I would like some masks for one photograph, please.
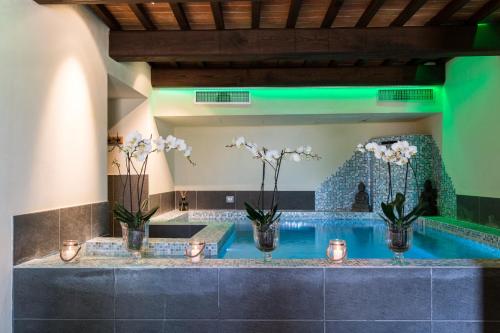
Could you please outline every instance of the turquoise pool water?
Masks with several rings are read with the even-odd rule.
[[[348,251],[348,258],[354,259],[369,258],[392,258],[393,254],[387,247],[385,242],[386,230],[384,222],[376,220],[312,220],[303,222],[282,221],[280,228],[280,245],[273,253],[273,258],[292,259],[311,259],[324,258],[329,239],[341,238],[347,241]],[[415,225],[411,249],[405,254],[405,258],[424,259],[461,259],[500,258],[500,250],[492,247],[428,227],[422,229]],[[242,259],[261,258],[262,254],[254,246],[251,226],[249,222],[237,222],[233,233],[226,243],[219,256],[223,258]]]

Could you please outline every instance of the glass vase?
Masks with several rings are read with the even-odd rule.
[[[387,242],[389,249],[394,253],[393,262],[394,264],[403,265],[405,264],[404,257],[404,253],[410,250],[413,233],[412,227],[395,227],[389,227],[387,233]]]
[[[254,243],[257,248],[264,254],[264,262],[269,262],[272,258],[272,252],[278,247],[279,243],[279,220],[276,220],[267,230],[263,231],[259,230],[259,229],[255,223],[253,223],[253,233]]]
[[[133,258],[136,259],[140,259],[142,256],[142,254],[144,246],[145,234],[146,234],[144,228],[140,229],[134,229],[128,228],[127,231],[127,249],[130,253]]]

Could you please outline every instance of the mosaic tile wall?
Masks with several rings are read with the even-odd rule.
[[[372,155],[355,152],[351,158],[334,174],[327,178],[316,191],[316,211],[350,211],[359,182],[363,181],[367,187],[367,191],[370,196],[370,203],[376,213],[380,211],[380,203],[387,200],[388,188],[388,172],[386,163],[376,159]],[[438,187],[438,204],[441,216],[456,217],[456,194],[450,178],[445,171],[438,147],[430,135],[404,135],[376,138],[369,140],[380,143],[387,141],[406,140],[418,147],[419,153],[413,160],[413,165],[417,178],[417,184],[411,169],[408,175],[407,202],[407,210],[416,205],[425,180],[431,179],[434,187]],[[394,166],[392,170],[393,176],[393,192],[404,191],[404,183],[405,167]]]

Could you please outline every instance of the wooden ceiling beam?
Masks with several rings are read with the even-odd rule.
[[[296,23],[299,15],[302,3],[302,0],[291,0],[290,2],[290,6],[287,20],[286,27],[289,29],[295,28]]]
[[[442,9],[424,25],[429,26],[435,26],[440,25],[446,23],[451,16],[459,10],[466,4],[471,0],[452,0]]]
[[[391,23],[390,26],[403,26],[408,20],[412,18],[415,13],[428,1],[426,0],[411,0],[407,5],[400,13]]]
[[[260,27],[261,9],[262,2],[260,1],[256,1],[252,2],[252,21],[251,25],[252,29],[257,29]]]
[[[143,5],[141,4],[130,4],[128,5],[130,9],[135,15],[142,25],[146,30],[157,30],[156,26],[154,24],[150,18]]]
[[[467,24],[473,25],[478,23],[485,19],[494,12],[498,9],[500,8],[500,0],[491,0],[486,3],[476,12],[467,20]]]
[[[153,87],[249,87],[272,86],[362,86],[389,85],[428,85],[443,84],[445,79],[445,71],[443,66],[402,66],[384,67],[380,66],[368,67],[334,67],[312,68],[303,67],[289,68],[260,68],[238,69],[233,68],[213,69],[173,69],[153,68],[151,74]]]
[[[486,32],[474,26],[441,26],[437,27],[349,28],[321,29],[279,29],[188,31],[110,31],[109,55],[117,61],[145,61],[150,62],[173,61],[261,61],[281,59],[338,60],[401,58],[432,58],[477,55],[500,55],[500,26],[493,26]],[[487,32],[488,38],[484,38]]]
[[[329,28],[331,27],[341,8],[344,2],[344,0],[331,0],[330,4],[325,15],[321,25],[321,28]]]
[[[137,0],[33,0],[40,4],[105,4],[103,5],[110,4],[143,4],[149,2],[153,2],[155,1]],[[156,2],[161,3],[205,3],[209,0],[156,0]],[[234,0],[211,0],[214,2],[218,2],[222,3],[232,1]],[[260,0],[247,0],[252,2],[257,1],[262,1]]]
[[[219,1],[214,1],[212,0],[210,3],[212,13],[217,30],[224,30],[225,26],[224,24],[222,3]]]
[[[96,4],[98,5],[88,5],[88,6],[92,12],[102,20],[110,29],[111,30],[121,30],[121,26],[114,16],[111,13],[107,8],[106,6],[101,4]]]
[[[170,6],[173,13],[180,29],[183,30],[190,30],[191,28],[188,20],[185,14],[185,12],[182,3],[170,3]]]
[[[370,22],[372,19],[376,14],[382,5],[384,4],[385,0],[371,0],[371,1],[368,6],[359,19],[356,25],[357,28],[360,28],[367,27]]]

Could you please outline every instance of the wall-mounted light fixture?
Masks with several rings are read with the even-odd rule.
[[[108,135],[108,139],[107,140],[108,142],[108,146],[114,146],[123,144],[124,140],[123,141],[123,136],[119,136],[119,135],[117,132],[116,136],[112,136]]]

